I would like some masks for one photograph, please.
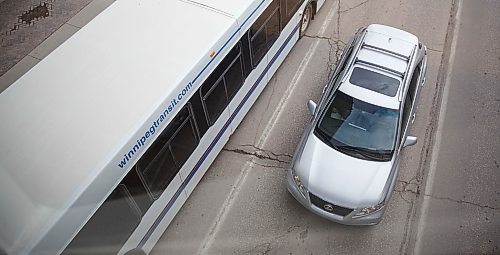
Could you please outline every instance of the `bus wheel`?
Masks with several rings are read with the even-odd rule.
[[[312,16],[313,12],[312,10],[312,6],[309,2],[305,8],[303,13],[301,22],[300,31],[300,36],[302,37],[307,29],[310,23]]]

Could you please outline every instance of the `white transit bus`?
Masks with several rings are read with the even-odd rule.
[[[324,1],[282,0],[120,0],[115,2],[0,94],[0,254],[44,254],[115,253],[122,254],[149,253],[270,79]]]

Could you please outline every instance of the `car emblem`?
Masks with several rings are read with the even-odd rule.
[[[331,212],[333,211],[333,206],[330,204],[325,204],[324,207],[325,210]]]

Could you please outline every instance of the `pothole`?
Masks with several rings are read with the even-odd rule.
[[[27,27],[33,26],[36,22],[40,20],[48,17],[52,15],[53,9],[53,5],[52,3],[56,0],[51,0],[47,1],[44,1],[35,6],[30,7],[29,9],[21,13],[18,17],[17,22],[5,33],[9,34]]]

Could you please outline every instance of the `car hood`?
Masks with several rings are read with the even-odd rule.
[[[309,191],[322,199],[335,204],[352,209],[375,205],[382,201],[385,197],[385,187],[393,165],[392,161],[386,162],[378,162],[359,159],[342,153],[328,146],[320,140],[311,132],[307,141],[294,166],[295,170]]]

